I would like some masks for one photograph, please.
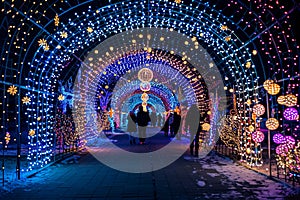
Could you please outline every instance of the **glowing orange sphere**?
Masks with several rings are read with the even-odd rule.
[[[276,130],[279,126],[279,121],[277,119],[273,118],[269,118],[266,122],[266,127],[270,130]]]
[[[269,86],[275,82],[272,80],[266,80],[263,84],[264,89],[268,91],[269,90]]]
[[[286,97],[282,95],[283,96],[279,96],[277,100],[278,104],[283,105],[285,105],[285,99]]]
[[[296,96],[292,94],[289,94],[285,96],[284,105],[285,105],[289,107],[296,106],[297,104],[297,97]]]
[[[268,86],[268,88],[267,92],[272,95],[275,95],[279,93],[280,89],[280,85],[279,85],[275,83],[271,84]]]

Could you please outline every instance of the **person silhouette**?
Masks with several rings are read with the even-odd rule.
[[[136,143],[135,138],[133,135],[137,130],[136,123],[137,118],[136,117],[133,111],[130,111],[127,117],[127,122],[128,120],[127,127],[127,131],[129,134],[128,133],[129,139],[130,144],[134,144]]]
[[[198,158],[199,152],[199,137],[201,129],[200,122],[200,113],[198,108],[196,104],[192,104],[187,113],[186,120],[186,127],[190,128],[189,129],[190,137],[190,153],[192,157],[193,155]]]
[[[180,110],[176,110],[178,111],[174,112],[173,119],[173,123],[171,125],[171,134],[172,136],[176,136],[177,139],[180,139],[181,137],[180,133],[181,134],[182,133],[177,132],[179,131],[179,128],[181,123],[181,119]]]
[[[145,143],[146,133],[146,128],[149,122],[151,121],[148,110],[144,111],[143,106],[139,106],[139,110],[137,114],[137,118],[138,130],[140,144],[144,144]]]

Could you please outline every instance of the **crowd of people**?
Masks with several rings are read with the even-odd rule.
[[[194,104],[195,105],[191,105],[189,109],[182,110],[177,106],[172,110],[166,112],[165,116],[151,112],[151,115],[148,110],[142,106],[138,107],[138,112],[130,111],[127,117],[128,124],[127,125],[127,130],[130,144],[136,144],[138,139],[139,144],[145,144],[147,126],[158,127],[162,126],[161,130],[166,137],[175,137],[180,140],[183,134],[185,135],[187,130],[189,130],[190,144],[190,155],[198,157],[200,133],[204,130],[202,130],[201,122],[206,120],[204,116],[200,115],[198,107]],[[195,123],[196,121],[201,123]]]

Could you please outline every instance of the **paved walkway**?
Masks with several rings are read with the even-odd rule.
[[[112,169],[101,163],[89,153],[83,153],[76,156],[72,159],[50,166],[33,177],[22,180],[14,184],[22,185],[9,192],[0,195],[0,199],[22,200],[43,199],[98,199],[115,200],[124,199],[133,200],[137,199],[148,200],[169,200],[208,199],[282,199],[295,191],[295,189],[284,185],[236,164],[230,160],[219,156],[211,152],[208,156],[203,159],[196,159],[189,157],[187,153],[170,165],[160,170],[147,173],[128,173],[122,172]],[[126,135],[119,135],[111,138],[117,143],[124,148],[133,148],[135,152],[141,147],[137,145],[130,147],[128,140]],[[155,140],[158,139],[166,141],[170,139],[160,136],[157,138],[149,139],[146,145],[151,146],[155,149]]]

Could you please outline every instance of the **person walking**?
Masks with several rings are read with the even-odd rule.
[[[145,143],[146,133],[146,128],[149,122],[151,121],[148,110],[144,111],[143,108],[143,106],[139,106],[139,110],[137,114],[137,119],[136,119],[138,127],[138,131],[140,144],[144,144]]]
[[[178,132],[180,127],[181,121],[181,116],[180,111],[178,107],[177,106],[174,112],[173,121],[173,123],[171,125],[171,133],[174,137],[175,135],[177,139],[181,139],[181,134],[182,133]]]
[[[166,118],[163,128],[161,129],[164,133],[165,136],[168,136],[170,127],[170,125],[173,121],[173,114],[171,110],[169,111],[167,111],[166,117],[164,118]]]
[[[136,142],[134,135],[134,134],[137,130],[136,123],[137,119],[135,113],[132,111],[130,111],[127,117],[127,122],[128,120],[127,126],[127,130],[129,138],[130,145],[131,144],[135,144]]]
[[[193,104],[190,108],[187,113],[186,120],[186,127],[189,128],[190,138],[190,155],[193,156],[198,157],[199,153],[199,137],[201,129],[200,122],[200,113],[198,108],[197,105]]]

